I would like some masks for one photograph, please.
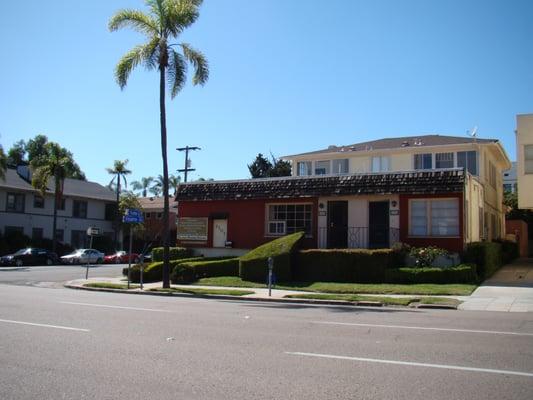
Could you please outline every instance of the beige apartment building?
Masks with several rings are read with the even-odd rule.
[[[533,209],[533,114],[517,115],[517,128],[516,132],[517,146],[517,171],[518,193],[518,206],[522,209]]]

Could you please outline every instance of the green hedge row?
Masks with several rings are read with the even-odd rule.
[[[502,261],[504,265],[509,263],[519,257],[519,248],[517,243],[512,241],[502,240],[502,241],[497,242],[501,244],[502,248]]]
[[[454,267],[440,268],[429,267],[427,268],[403,268],[387,269],[385,272],[385,282],[389,283],[408,284],[431,283],[438,284],[461,283],[475,283],[477,280],[476,265],[472,264],[462,264]]]
[[[146,266],[145,267],[143,273],[143,282],[156,282],[162,280],[163,262],[157,261],[158,262],[153,262]],[[196,261],[202,260],[202,257],[195,257],[193,258],[187,258],[176,260],[170,261],[169,265],[170,273],[172,273],[173,269],[178,265],[185,262]],[[131,267],[130,277],[132,282],[140,282],[140,266],[141,265],[137,264]],[[127,276],[128,272],[128,268],[127,267],[122,270],[124,276]]]
[[[386,270],[397,266],[398,257],[395,251],[388,249],[371,250],[361,249],[341,249],[323,250],[313,249],[311,250],[304,250],[297,253],[297,261],[294,271],[294,280],[305,282],[319,281],[328,282],[355,282],[360,283],[383,282],[385,278],[385,272]]]
[[[238,276],[239,272],[239,258],[221,258],[214,260],[206,260],[182,262],[174,268],[170,276],[171,282],[175,284],[191,283],[205,277],[232,276]]]
[[[293,264],[293,256],[298,244],[304,235],[304,232],[298,232],[277,239],[264,244],[250,251],[239,259],[239,275],[243,280],[259,282],[265,282],[268,274],[268,258],[272,257],[274,261],[274,272],[278,282],[287,282],[292,280],[292,273],[291,264]]]
[[[503,264],[502,247],[501,243],[493,242],[475,242],[467,245],[463,259],[468,263],[474,263],[477,267],[477,275],[480,280],[485,280],[494,274]]]
[[[169,260],[175,260],[180,259],[187,258],[192,256],[192,250],[187,248],[181,247],[169,247]],[[164,247],[157,247],[152,250],[152,261],[163,261],[163,255]]]

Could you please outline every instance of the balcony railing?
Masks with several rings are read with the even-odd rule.
[[[377,226],[370,227],[341,227],[343,228],[334,227],[330,228],[326,227],[318,227],[318,248],[360,248],[364,249],[379,248],[388,248],[400,241],[400,233],[398,228],[383,227]]]

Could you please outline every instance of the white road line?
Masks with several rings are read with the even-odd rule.
[[[533,377],[533,373],[526,372],[505,370],[481,368],[460,366],[440,364],[435,364],[403,361],[379,359],[356,357],[343,356],[323,354],[299,352],[285,352],[285,354],[291,355],[312,357],[355,361],[375,363],[399,365],[432,368],[456,370],[465,371],[489,373]]]
[[[42,327],[59,329],[76,331],[85,332],[90,332],[90,330],[88,329],[76,328],[63,326],[35,323],[20,321],[1,319],[0,318],[0,322],[15,324],[19,324],[26,325]]]
[[[391,325],[376,324],[354,323],[337,322],[319,321],[309,321],[312,323],[319,324],[348,326],[365,327],[387,328],[394,329],[407,329],[418,330],[441,331],[448,332],[471,333],[494,334],[503,335],[526,336],[533,336],[533,333],[527,333],[504,331],[476,330],[463,329],[449,328],[425,327],[415,326]]]
[[[159,312],[170,312],[172,311],[158,309],[140,308],[135,307],[119,306],[108,305],[96,304],[89,303],[71,302],[62,301],[61,304],[79,305],[84,306],[89,306],[107,308],[121,309],[130,310],[142,311]]]

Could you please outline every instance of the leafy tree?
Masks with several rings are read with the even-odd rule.
[[[260,153],[259,153],[253,162],[247,166],[252,178],[280,177],[285,176],[291,176],[291,166],[289,162],[280,159],[271,154],[272,162],[268,159]]]
[[[44,147],[48,141],[47,136],[39,134],[35,138],[31,139],[25,144],[24,148],[27,154],[28,160],[31,163],[32,160],[40,155],[44,151]]]
[[[26,155],[25,144],[23,140],[19,140],[9,149],[7,157],[7,161],[8,165],[15,167],[19,165],[27,165]]]
[[[121,183],[124,182],[124,187],[127,187],[126,175],[132,174],[130,170],[126,167],[128,160],[127,159],[123,161],[121,160],[115,160],[112,168],[106,168],[107,172],[113,176],[112,180],[110,181],[109,185],[115,184],[116,192],[116,196],[117,210],[119,207],[120,203]],[[114,240],[116,249],[120,248],[119,247],[118,238],[120,227],[120,218],[121,214],[117,214],[116,219],[115,231],[115,235]]]
[[[133,181],[132,184],[132,188],[135,190],[141,190],[142,192],[142,197],[147,197],[147,191],[149,190],[150,186],[154,179],[153,177],[144,177],[139,181]]]
[[[58,144],[54,142],[47,142],[44,146],[40,155],[32,159],[31,166],[33,170],[32,182],[32,186],[39,190],[43,196],[49,190],[48,185],[51,180],[54,190],[53,231],[52,251],[56,252],[57,244],[56,232],[57,228],[57,210],[62,198],[63,185],[65,179],[73,174],[77,166],[72,157],[71,153],[67,151]]]
[[[2,146],[0,144],[0,178],[1,180],[5,180],[5,173],[7,169],[8,159],[8,158],[4,151]]]
[[[194,68],[193,84],[204,84],[208,81],[209,71],[207,61],[203,54],[186,43],[171,43],[171,40],[178,38],[184,30],[193,24],[199,18],[199,10],[202,0],[146,0],[148,13],[130,9],[124,9],[117,12],[109,22],[109,30],[114,31],[124,27],[129,27],[145,35],[148,40],[143,44],[135,47],[123,56],[116,67],[115,74],[118,84],[122,89],[126,86],[129,75],[136,66],[143,64],[148,70],[159,69],[159,77],[161,143],[164,181],[163,185],[164,207],[163,222],[164,228],[163,287],[170,288],[169,271],[169,206],[168,185],[167,140],[165,93],[167,83],[173,99],[186,84],[187,64],[191,63]]]

